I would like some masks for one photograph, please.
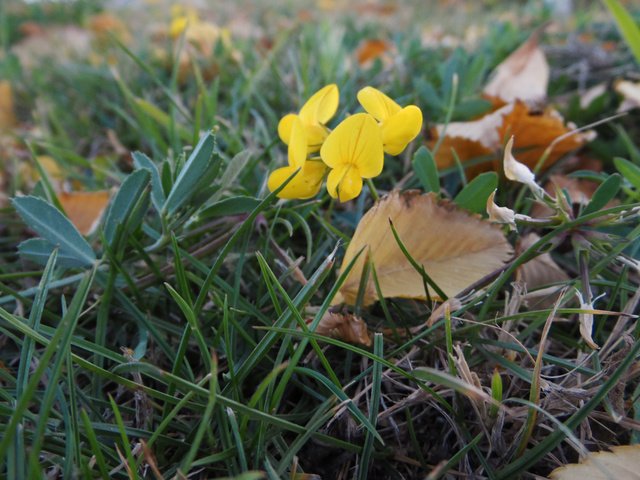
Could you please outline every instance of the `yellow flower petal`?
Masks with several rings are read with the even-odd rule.
[[[357,197],[361,192],[363,184],[362,178],[356,166],[351,165],[343,165],[330,171],[327,180],[327,188],[330,195],[334,198],[339,198],[340,202],[345,202]]]
[[[278,134],[280,138],[284,143],[288,145],[291,134],[291,130],[294,122],[298,115],[294,114],[286,114],[280,121],[278,125]]]
[[[300,110],[299,114],[303,122],[310,125],[325,124],[334,116],[337,110],[339,101],[339,92],[336,84],[331,84],[324,87],[313,94]]]
[[[385,152],[391,155],[399,155],[406,147],[421,131],[423,119],[421,110],[416,105],[409,105],[390,117],[382,123],[382,136]]]
[[[304,199],[312,197],[316,195],[320,189],[326,168],[322,162],[312,161],[307,161],[304,166],[286,186],[283,190],[278,193],[278,198],[289,199]],[[282,185],[298,168],[290,166],[277,169],[270,174],[267,185],[270,191],[274,191]]]
[[[359,102],[365,110],[377,120],[381,122],[401,111],[401,107],[396,102],[380,91],[372,87],[365,87],[358,92],[357,97]]]
[[[380,130],[372,116],[363,112],[349,117],[339,124],[333,132],[326,139],[320,151],[321,158],[329,167],[334,168],[347,164],[356,166],[359,174],[365,178],[371,178],[380,174],[383,167],[384,155]]]
[[[328,134],[328,130],[325,126],[319,125],[305,125],[305,129],[307,140],[308,153],[310,154],[319,151],[322,145]]]
[[[288,149],[288,160],[289,166],[296,168],[304,166],[307,158],[307,140],[306,131],[300,119],[296,116],[293,120],[290,135]]]

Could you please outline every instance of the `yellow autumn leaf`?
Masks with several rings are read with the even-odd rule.
[[[370,259],[376,271],[382,295],[386,298],[395,297],[419,299],[426,299],[422,278],[406,258],[395,239],[389,221],[393,222],[399,237],[414,260],[422,265],[427,273],[446,295],[452,297],[490,273],[502,267],[512,256],[512,249],[500,228],[446,201],[439,201],[434,193],[423,195],[416,191],[400,192],[394,191],[376,203],[362,218],[347,249],[340,271],[341,274],[357,254],[364,249],[349,273],[334,303],[355,304],[365,264]],[[368,305],[379,300],[371,274],[364,290],[363,304]],[[430,291],[431,298],[438,298],[435,292]]]
[[[531,35],[529,39],[497,66],[492,80],[484,87],[483,94],[498,98],[506,102],[511,102],[516,100],[527,101],[538,101],[545,98],[549,81],[550,69],[544,53],[538,45],[539,29]]]
[[[640,445],[628,445],[622,446],[612,447],[610,452],[606,451],[601,451],[591,454],[582,462],[578,464],[569,464],[554,470],[550,475],[550,479],[557,480],[640,480]]]
[[[110,199],[110,193],[107,189],[102,191],[86,192],[60,192],[57,196],[67,216],[82,235],[89,235],[95,230],[104,211]]]

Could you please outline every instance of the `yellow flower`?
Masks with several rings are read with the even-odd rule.
[[[385,94],[372,87],[365,87],[358,92],[357,97],[362,107],[378,121],[382,132],[382,139],[385,152],[391,155],[399,155],[406,147],[421,131],[423,118],[421,110],[416,105],[410,105],[403,108]]]
[[[310,153],[317,152],[327,136],[329,132],[325,125],[335,114],[338,107],[339,99],[339,93],[337,85],[331,84],[324,87],[311,96],[303,106],[298,114],[288,114],[280,120],[278,127],[278,133],[282,141],[288,145],[291,135],[292,129],[295,119],[299,119],[304,127],[307,140],[308,152]]]
[[[299,170],[295,176],[278,194],[278,198],[289,199],[304,199],[312,197],[318,193],[327,167],[320,160],[307,160],[307,139],[305,127],[297,117],[292,122],[288,150],[288,166],[276,169],[269,177],[267,185],[270,191],[274,191],[279,187],[295,172]]]
[[[169,28],[169,35],[175,39],[181,36],[188,26],[192,26],[199,22],[199,17],[197,11],[190,8],[186,9],[180,5],[174,5],[171,10],[172,18]]]
[[[327,187],[329,194],[343,202],[353,199],[360,194],[363,183],[363,178],[372,178],[380,174],[383,167],[384,155],[381,131],[373,117],[365,113],[359,113],[347,118],[332,131],[323,143],[320,153],[323,162],[332,169],[327,177]]]

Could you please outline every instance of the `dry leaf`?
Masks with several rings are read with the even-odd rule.
[[[554,470],[549,476],[553,480],[640,480],[640,445],[628,445],[612,447],[611,452],[605,451],[600,451],[589,455],[584,461],[579,464],[569,464]]]
[[[574,126],[570,125],[565,126],[563,119],[557,111],[549,108],[540,113],[531,111],[525,103],[518,101],[506,105],[478,120],[467,122],[454,122],[447,126],[444,139],[434,158],[439,168],[447,168],[455,165],[455,158],[451,150],[455,151],[462,164],[482,156],[487,156],[486,161],[467,167],[468,177],[473,177],[484,171],[491,170],[500,171],[501,159],[496,153],[501,149],[505,139],[511,136],[515,136],[517,148],[516,154],[518,161],[534,169],[545,152],[553,141],[573,130]],[[541,168],[542,172],[569,152],[578,148],[591,139],[593,135],[590,131],[566,136],[554,145]],[[435,138],[431,143],[432,147],[444,130],[444,126],[438,126],[431,132]]]
[[[531,35],[529,39],[508,57],[496,68],[494,77],[485,87],[483,91],[486,95],[497,97],[506,102],[511,102],[516,100],[531,101],[538,101],[545,98],[549,79],[550,69],[543,51],[538,47],[538,39],[540,31],[538,30]]]
[[[7,130],[15,126],[17,122],[14,111],[12,88],[10,82],[6,80],[0,80],[0,130]]]
[[[335,313],[327,311],[323,316],[316,329],[315,333],[346,341],[347,342],[369,346],[371,345],[371,341],[366,324],[362,319],[354,315],[350,314]]]
[[[418,191],[402,192],[394,191],[376,203],[362,218],[347,249],[340,271],[344,270],[360,250],[365,249],[348,275],[333,303],[355,304],[365,263],[370,259],[376,271],[382,295],[387,298],[396,297],[419,299],[426,299],[422,277],[411,265],[396,242],[389,223],[391,220],[404,245],[413,258],[422,265],[427,273],[446,295],[452,297],[488,274],[503,266],[512,254],[512,249],[500,228],[445,201],[439,201],[434,194],[421,195]],[[364,291],[363,304],[368,305],[379,299],[371,274]],[[430,294],[434,299],[439,297],[430,288]]]
[[[503,123],[498,129],[498,137],[502,139],[511,136],[515,136],[518,150],[517,159],[521,162],[534,169],[551,143],[560,137],[575,129],[574,125],[569,124],[565,126],[563,117],[555,110],[549,108],[540,113],[532,112],[523,102],[516,102],[512,111],[505,118]],[[556,143],[542,166],[540,170],[545,170],[569,152],[577,149],[593,138],[593,132],[582,132],[565,137]]]
[[[640,107],[640,82],[636,83],[628,81],[618,81],[615,85],[615,90],[623,97],[623,101],[617,111],[622,111]]]
[[[560,195],[562,190],[566,190],[571,200],[572,204],[584,206],[588,204],[599,185],[597,182],[587,179],[574,178],[561,174],[557,174],[549,176],[549,181],[544,185],[545,190],[552,196]],[[553,210],[544,204],[536,203],[532,209],[532,216],[539,218],[553,215]],[[615,205],[616,201],[612,201],[607,204],[608,207]]]
[[[529,305],[538,308],[551,308],[556,302],[561,286],[548,289],[542,287],[552,284],[566,282],[569,278],[568,274],[555,262],[549,253],[543,253],[520,266],[516,271],[516,281],[526,286],[527,292],[526,298],[529,302]],[[530,233],[520,238],[516,248],[516,254],[520,254],[537,242],[541,238],[535,233]]]
[[[88,192],[62,192],[58,194],[58,198],[68,217],[81,234],[88,235],[94,231],[109,201],[110,193],[107,189],[102,191]]]
[[[391,46],[388,42],[378,39],[369,39],[367,40],[363,40],[359,45],[356,51],[356,57],[359,65],[364,66],[383,56],[386,52],[390,50]]]

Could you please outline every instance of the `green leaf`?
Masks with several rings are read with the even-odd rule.
[[[202,138],[189,157],[183,168],[181,170],[172,188],[164,205],[163,210],[171,215],[194,195],[197,191],[196,187],[200,184],[203,177],[208,176],[215,162],[213,160],[215,144],[215,136],[210,131],[202,137]]]
[[[140,212],[140,205],[143,205],[149,194],[148,186],[151,179],[151,172],[145,168],[132,173],[125,179],[116,195],[110,204],[105,218],[104,233],[106,239],[109,245],[113,246],[117,239],[116,235],[120,226],[125,226],[121,231],[129,231],[137,225],[139,219],[134,219],[134,212]]]
[[[166,199],[162,185],[159,171],[156,165],[148,156],[141,152],[137,151],[132,153],[132,156],[136,169],[146,169],[150,171],[151,175],[151,182],[152,186],[151,197],[152,202],[157,211],[160,212],[164,204]]]
[[[630,182],[636,189],[640,190],[640,167],[629,161],[625,159],[618,157],[614,157],[614,164],[616,168],[624,178]]]
[[[46,265],[56,246],[47,240],[40,238],[32,238],[22,242],[18,245],[18,249],[21,256],[31,261],[40,265]],[[74,268],[84,266],[83,262],[65,252],[58,253],[57,265],[65,267]]]
[[[11,199],[17,212],[28,226],[53,245],[59,247],[61,256],[71,257],[79,261],[82,265],[89,266],[95,262],[96,256],[92,248],[67,217],[63,215],[60,211],[42,199],[30,196]]]
[[[623,37],[630,48],[638,63],[640,64],[640,27],[635,22],[633,18],[618,0],[603,0],[605,4],[613,16]]]
[[[229,188],[237,178],[246,168],[252,157],[252,152],[249,150],[244,150],[233,157],[229,163],[220,180],[219,190],[212,196],[213,200],[217,200],[223,192],[225,190]]]
[[[461,207],[475,213],[483,213],[486,209],[486,203],[489,196],[497,187],[498,181],[498,175],[494,172],[487,172],[479,175],[464,187],[456,196],[454,201]]]
[[[422,184],[425,192],[432,192],[439,193],[440,189],[440,186],[437,167],[434,159],[430,151],[425,146],[421,146],[414,155],[412,162],[413,168],[416,175]]]
[[[199,213],[198,216],[201,219],[249,213],[253,210],[260,204],[261,200],[253,197],[245,196],[238,196],[225,199],[214,203]]]
[[[611,174],[598,188],[594,194],[590,202],[582,212],[580,216],[584,216],[596,212],[604,207],[609,201],[613,199],[620,189],[622,182],[622,177],[618,174]]]

